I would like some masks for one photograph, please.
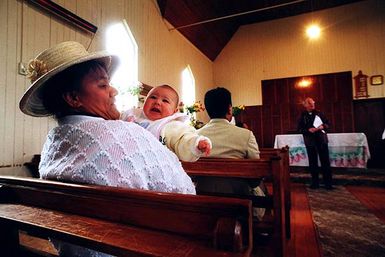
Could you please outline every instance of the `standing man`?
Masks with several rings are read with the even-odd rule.
[[[310,188],[314,189],[319,188],[319,179],[318,154],[321,164],[324,184],[326,189],[333,189],[332,184],[332,175],[330,165],[328,145],[327,130],[329,127],[329,122],[323,113],[315,109],[315,101],[309,97],[304,100],[303,105],[305,109],[302,113],[298,122],[298,131],[303,134],[304,141],[307,151],[309,163],[309,169],[312,177],[312,181]]]

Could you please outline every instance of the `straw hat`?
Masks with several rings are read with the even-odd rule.
[[[116,68],[118,63],[118,57],[110,54],[104,51],[102,52],[89,53],[80,43],[72,41],[67,42],[63,42],[42,52],[34,59],[29,62],[28,67],[28,76],[31,80],[31,85],[20,100],[19,107],[23,113],[33,116],[38,117],[48,116],[51,115],[44,107],[42,101],[42,93],[47,85],[54,86],[47,83],[53,76],[61,72],[74,65],[93,60],[97,60],[105,64],[109,77]]]

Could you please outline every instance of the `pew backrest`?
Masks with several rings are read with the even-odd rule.
[[[252,238],[251,227],[252,222],[251,205],[249,200],[204,196],[188,195],[90,185],[82,185],[34,179],[0,176],[0,245],[10,254],[16,246],[14,241],[10,242],[6,238],[15,233],[15,228],[29,230],[39,233],[44,237],[49,236],[90,248],[119,256],[249,256],[252,245]]]
[[[285,208],[286,230],[286,237],[289,239],[291,236],[291,220],[290,216],[291,204],[291,185],[290,181],[289,158],[289,146],[286,146],[279,149],[269,148],[261,148],[260,151],[260,156],[263,158],[268,158],[272,156],[280,156],[283,160],[281,164],[280,171],[283,175],[284,188],[285,200]]]
[[[195,162],[181,162],[185,170],[191,177],[210,177],[233,178],[239,178],[255,180],[256,179],[267,178],[272,184],[273,193],[270,199],[273,201],[256,201],[257,204],[266,203],[255,207],[263,207],[272,208],[274,214],[273,239],[276,243],[275,256],[284,256],[286,249],[286,237],[290,238],[290,189],[288,169],[288,162],[286,162],[287,149],[268,149],[265,151],[261,151],[261,159],[236,159],[214,158],[202,158]]]

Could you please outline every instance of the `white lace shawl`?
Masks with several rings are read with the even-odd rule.
[[[157,140],[147,131],[138,125],[132,123],[120,121],[109,121],[99,118],[77,115],[66,117],[59,122],[59,126],[50,131],[43,148],[39,170],[41,178],[46,179],[112,186],[189,194],[195,194],[195,188],[190,178],[183,169],[177,157]],[[106,254],[52,239],[54,245],[62,256],[103,257],[111,256]]]
[[[47,139],[43,148],[39,170],[41,178],[83,183],[153,190],[156,191],[195,194],[195,188],[190,178],[184,171],[177,157],[160,143],[147,131],[136,124],[120,121],[109,121],[97,118],[82,116],[69,116],[58,124],[61,124],[49,132]]]

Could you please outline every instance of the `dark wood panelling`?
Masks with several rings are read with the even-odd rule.
[[[272,126],[273,128],[272,119],[272,114],[271,105],[265,105],[263,109],[262,107],[262,125],[264,128],[262,136],[263,136],[263,145],[266,145],[267,143],[272,141],[273,139]]]
[[[330,120],[331,124],[335,124],[333,126],[335,131],[343,131],[344,124],[342,123],[344,122],[335,122],[341,120],[343,120],[344,114],[341,110],[340,112],[338,112],[334,113],[333,120]],[[341,102],[337,102],[333,103],[333,109],[337,110],[341,108]],[[324,113],[328,116],[326,117],[330,117],[331,116],[326,113]]]
[[[322,111],[330,121],[331,125],[330,131],[335,133],[354,132],[353,104],[352,91],[352,72],[340,72],[331,74],[309,75],[300,77],[284,78],[268,80],[262,81],[262,96],[263,106],[257,106],[247,107],[245,112],[240,115],[239,119],[247,123],[256,136],[260,147],[272,147],[276,134],[284,134],[297,133],[297,121],[303,109],[302,102],[306,97],[312,97],[316,102],[316,108]],[[296,83],[303,78],[311,78],[313,82],[312,86],[308,88],[297,88]],[[257,117],[256,113],[262,115]]]
[[[262,108],[259,107],[261,106],[247,106],[243,112],[235,118],[237,119],[235,120],[246,123],[253,132],[259,145],[263,144],[263,129],[262,112]]]
[[[354,101],[354,115],[355,125],[357,132],[363,132],[367,137],[368,142],[371,155],[371,160],[368,161],[368,167],[377,168],[385,168],[385,140],[382,140],[382,134],[384,130],[385,126],[385,98],[378,99],[374,99],[362,100]]]
[[[270,80],[265,82],[265,87],[264,92],[262,95],[262,99],[263,103],[265,103],[276,102],[275,96],[276,98],[275,88],[275,84],[280,82],[272,80]]]
[[[284,103],[280,105],[281,111],[282,118],[283,117],[289,117],[286,119],[281,119],[281,130],[283,130],[285,128],[289,128],[293,126],[292,121],[293,123],[292,118],[291,112],[290,109],[290,104],[288,103]],[[295,120],[295,117],[293,117],[294,118],[293,120]]]

